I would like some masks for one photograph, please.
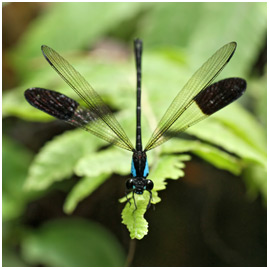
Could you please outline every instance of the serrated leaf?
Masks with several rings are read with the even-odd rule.
[[[145,192],[144,193],[143,195],[135,195],[136,207],[137,205],[136,209],[132,199],[131,201],[130,199],[130,204],[128,203],[127,202],[122,212],[122,223],[126,225],[130,233],[130,237],[133,239],[142,239],[148,232],[148,223],[144,217],[144,215],[146,212],[147,207],[149,199],[149,193]]]
[[[30,167],[28,177],[25,184],[25,188],[30,190],[43,190],[49,187],[52,183],[66,179],[74,173],[74,168],[77,162],[86,154],[92,154],[104,142],[97,138],[81,130],[73,130],[58,136],[46,144],[36,156]]]
[[[80,219],[59,219],[57,220],[49,221],[42,226],[35,230],[30,230],[23,238],[22,246],[21,246],[24,259],[29,263],[34,265],[41,264],[44,266],[59,267],[101,267],[123,266],[124,256],[122,248],[114,236],[100,225],[92,222]]]
[[[154,190],[162,190],[166,188],[165,185],[168,184],[164,181],[167,179],[177,179],[184,176],[184,173],[182,169],[185,167],[184,161],[189,161],[191,156],[187,155],[165,155],[160,157],[160,158],[156,163],[156,168],[152,167],[152,173],[150,173],[150,179],[151,177],[154,183]]]
[[[76,184],[68,195],[65,201],[64,206],[64,212],[68,214],[71,214],[74,210],[79,202],[88,196],[102,184],[109,176],[109,174],[102,174],[95,177],[87,177],[81,178],[77,184]]]
[[[210,42],[205,44],[205,40],[210,40],[212,33],[217,31],[221,25],[222,33],[221,37],[217,42],[220,46],[234,39],[238,44],[238,48],[232,62],[223,74],[229,72],[229,76],[236,76],[249,72],[249,66],[252,66],[264,42],[263,38],[266,31],[266,3],[162,3],[158,5],[131,4],[131,9],[129,3],[87,3],[83,4],[71,3],[67,5],[61,3],[56,5],[49,5],[48,10],[31,25],[18,45],[13,51],[16,66],[22,77],[20,79],[25,82],[30,82],[32,78],[35,83],[28,86],[45,86],[55,85],[55,74],[47,76],[50,71],[34,75],[29,69],[25,68],[29,66],[29,60],[35,55],[39,57],[38,62],[33,62],[34,70],[39,65],[41,57],[39,48],[41,39],[47,40],[48,45],[65,50],[84,48],[92,45],[108,33],[115,31],[118,35],[122,20],[130,23],[145,40],[145,48],[156,47],[164,44],[170,47],[163,51],[163,57],[156,55],[151,58],[146,56],[149,50],[145,50],[143,83],[147,88],[143,87],[142,93],[151,93],[148,98],[152,103],[143,104],[142,113],[146,112],[147,123],[143,121],[143,128],[153,125],[155,120],[149,110],[155,111],[159,118],[180,88],[192,73],[204,60],[205,55],[209,55],[216,50],[216,42]],[[213,143],[243,158],[243,164],[249,164],[258,163],[258,169],[249,173],[253,177],[249,189],[259,189],[264,194],[264,185],[266,162],[265,144],[256,127],[243,114],[238,123],[234,121],[236,113],[229,119],[225,119],[214,128],[209,124],[200,132],[193,132],[194,135]],[[41,180],[47,182],[40,188],[45,188],[62,177],[67,177],[74,172],[77,161],[85,161],[80,172],[92,175],[102,173],[100,164],[87,169],[86,159],[94,163],[94,156],[90,150],[91,157],[82,156],[86,147],[78,146],[81,151],[81,155],[74,149],[74,158],[70,157],[71,150],[62,151],[68,154],[58,154],[58,159],[48,153],[45,159],[40,158],[41,163],[36,163],[37,170],[33,173],[35,180],[32,186],[38,186],[39,176],[37,171],[41,172]],[[116,80],[121,76],[115,77],[94,66],[98,80],[90,79],[86,77],[89,82],[105,88],[104,95],[98,88],[94,87],[109,103],[116,104],[115,108],[119,109],[131,107],[130,99],[125,90],[136,83],[130,70],[122,75],[131,81],[126,88],[126,80]],[[238,160],[225,152],[204,144],[183,146],[218,167],[237,173],[236,166]],[[35,114],[22,103],[22,98],[23,89],[28,87],[22,87],[15,94],[3,99],[3,114],[29,119],[47,120],[45,114]],[[137,20],[133,20],[143,9],[152,6],[144,15],[151,23],[144,27],[137,27]],[[101,9],[102,13],[108,14],[102,22],[85,33],[86,28],[96,22]],[[110,174],[112,170],[124,174],[124,167],[114,168],[109,165],[105,167]],[[160,188],[165,188],[165,182],[161,180],[165,173],[165,167],[161,167],[160,172]],[[78,29],[77,38],[70,40],[70,34],[74,29]],[[103,155],[99,160],[103,165],[102,160],[111,161],[109,153],[107,157]],[[93,67],[85,64],[91,78]],[[180,12],[184,15],[175,20],[170,19]],[[122,40],[128,40],[129,34],[123,33]],[[92,58],[87,58],[83,64],[88,61],[95,65]],[[53,90],[61,89],[63,84],[58,84]],[[128,131],[134,128],[130,119]],[[252,90],[257,97],[256,90],[249,87],[247,91]],[[160,29],[169,29],[160,35]],[[154,196],[157,192],[153,191],[154,201],[160,201]],[[253,42],[248,42],[252,32]],[[171,46],[176,45],[177,50],[171,50]],[[59,18],[63,19],[61,24],[57,24]],[[228,115],[227,110],[223,110],[224,116]],[[110,91],[116,98],[109,97]],[[69,20],[73,15],[77,20]],[[83,145],[81,138],[77,144]],[[63,33],[62,28],[70,30]],[[178,35],[170,34],[176,30]],[[114,72],[114,64],[110,67]],[[168,98],[168,90],[172,98]],[[129,172],[129,162],[126,168]],[[49,27],[53,31],[46,31]],[[49,174],[45,176],[47,168]],[[76,66],[80,72],[85,73]],[[45,80],[47,84],[41,85]],[[128,118],[133,119],[133,114]],[[193,13],[196,20],[193,20]]]
[[[130,238],[142,239],[148,232],[148,223],[144,217],[144,215],[148,206],[150,198],[149,192],[145,191],[142,195],[138,195],[134,194],[134,200],[131,192],[128,195],[128,203],[126,197],[120,199],[120,202],[127,202],[122,213],[122,223],[126,225],[130,233]],[[165,189],[166,184],[165,179],[169,178],[172,179],[177,179],[184,176],[182,169],[186,165],[182,162],[190,160],[190,156],[186,155],[167,155],[165,156],[161,156],[156,165],[152,170],[149,175],[151,179],[154,183],[154,188],[152,191],[152,198],[151,203],[155,204],[161,201],[158,195],[157,191]]]

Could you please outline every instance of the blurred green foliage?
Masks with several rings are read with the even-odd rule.
[[[87,267],[90,263],[92,267],[105,266],[123,266],[124,262],[124,255],[121,247],[113,235],[99,225],[86,220],[76,219],[70,220],[57,220],[51,221],[34,231],[28,231],[22,241],[23,256],[27,262],[31,264],[42,263],[47,264],[47,266],[61,266],[68,267],[72,266],[77,267]]]
[[[2,216],[4,221],[18,218],[24,212],[25,208],[25,204],[28,202],[31,195],[29,192],[22,191],[31,161],[33,157],[31,152],[19,144],[12,140],[4,136],[3,139],[2,155],[3,161],[3,178],[4,178],[2,187],[3,189],[2,203],[3,201]]]
[[[249,195],[254,199],[259,193],[266,199],[266,76],[259,77],[251,76],[251,68],[254,64],[263,45],[266,28],[266,3],[88,3],[69,3],[49,3],[42,13],[30,25],[16,46],[8,51],[20,83],[17,87],[3,94],[3,117],[13,116],[30,121],[49,121],[53,118],[33,108],[24,100],[23,91],[30,87],[41,87],[59,91],[73,98],[78,99],[74,94],[48,65],[41,54],[40,47],[43,43],[52,47],[62,55],[90,82],[93,87],[111,107],[117,111],[117,119],[134,142],[135,74],[133,59],[117,60],[87,53],[86,49],[95,47],[98,41],[111,39],[124,44],[132,49],[132,39],[139,36],[144,42],[143,65],[142,125],[144,142],[148,139],[156,124],[178,91],[197,68],[219,48],[230,41],[235,41],[239,44],[235,56],[219,77],[241,76],[248,81],[247,93],[237,102],[198,125],[186,131],[199,139],[190,141],[179,138],[168,142],[153,153],[149,152],[150,177],[154,182],[153,203],[161,202],[156,192],[165,189],[166,179],[177,179],[184,176],[182,169],[184,165],[183,161],[189,160],[189,155],[178,155],[178,153],[191,152],[217,167],[238,175],[243,174]],[[109,148],[99,151],[106,143],[80,130],[73,130],[58,136],[49,141],[34,158],[26,149],[7,138],[3,139],[3,221],[18,221],[24,210],[26,204],[50,189],[55,182],[67,180],[74,174],[81,177],[68,195],[63,207],[65,212],[69,214],[73,212],[79,202],[89,195],[113,174],[126,175],[130,173],[130,153],[116,148]],[[30,264],[42,264],[48,266],[122,266],[123,252],[112,237],[95,224],[88,222],[62,220],[48,223],[35,231],[29,231],[14,244],[21,244],[24,261]],[[122,214],[123,223],[127,225],[132,238],[142,239],[148,232],[148,224],[144,217],[148,197],[137,197],[138,209],[133,215],[133,208],[127,203]],[[13,254],[8,253],[4,258],[4,263],[9,264]],[[69,245],[76,245],[80,242],[80,248],[70,252]],[[251,103],[252,112],[247,111],[239,103],[247,105]],[[114,253],[105,252],[104,245],[110,246]],[[99,243],[99,247],[95,250],[92,246]],[[74,235],[67,239],[71,231]],[[45,260],[43,253],[47,255]]]

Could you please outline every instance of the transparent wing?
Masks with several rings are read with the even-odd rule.
[[[206,118],[234,101],[240,97],[244,92],[246,88],[246,81],[240,78],[228,78],[215,83],[209,86],[194,98],[190,105],[182,113],[179,120],[174,123],[153,145],[149,150],[165,142],[173,137],[177,137],[180,133],[184,131],[191,126]]]
[[[88,120],[92,123],[87,127],[87,131],[90,131],[96,135],[101,137],[109,142],[126,149],[133,151],[134,149],[133,145],[107,105],[103,101],[99,95],[94,90],[87,81],[83,78],[81,74],[77,71],[62,57],[58,53],[52,49],[48,47],[43,45],[41,49],[45,58],[56,71],[63,79],[80,97],[83,101],[87,104],[88,108],[79,107],[80,111],[86,112],[88,111],[91,115],[95,114],[95,120],[93,124],[91,119]],[[86,127],[84,124],[83,126],[84,130]],[[76,126],[82,127],[81,124]],[[94,125],[94,132],[92,129]],[[106,132],[108,133],[106,137]]]
[[[199,68],[185,85],[175,98],[160,121],[158,125],[146,146],[144,151],[147,151],[163,143],[181,131],[183,131],[190,126],[208,116],[203,111],[197,102],[198,96],[206,96],[210,95],[208,102],[214,102],[220,95],[220,89],[215,92],[210,89],[206,90],[213,80],[222,70],[231,58],[236,48],[236,42],[232,42],[225,45],[214,54]],[[225,86],[223,90],[227,92],[227,86]],[[218,107],[213,113],[220,109]],[[223,98],[227,94],[223,93]],[[175,124],[178,120],[180,123]],[[203,102],[203,107],[206,106]],[[222,86],[219,83],[218,86]]]
[[[116,145],[127,150],[131,150],[127,144],[123,142],[99,116],[93,111],[87,108],[80,105],[74,100],[60,93],[53,91],[41,88],[31,88],[26,90],[24,94],[27,101],[33,106],[38,109],[43,111],[52,116],[56,118],[64,121],[88,131],[112,144]]]

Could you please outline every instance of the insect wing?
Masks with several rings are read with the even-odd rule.
[[[215,83],[209,86],[203,91],[194,98],[194,101],[189,107],[181,116],[179,120],[175,122],[163,136],[157,142],[156,147],[158,143],[162,143],[168,140],[173,137],[176,137],[182,132],[191,126],[206,118],[239,98],[244,92],[246,88],[246,81],[240,78],[228,78]]]
[[[73,68],[68,62],[55,51],[48,47],[43,45],[41,49],[44,56],[49,63],[63,79],[80,97],[86,104],[88,108],[84,108],[80,106],[78,107],[79,111],[77,111],[74,115],[81,115],[79,114],[87,115],[87,111],[91,115],[95,115],[95,120],[85,119],[92,123],[87,126],[87,130],[93,132],[92,128],[94,128],[94,134],[118,146],[126,149],[131,151],[135,150],[132,144],[122,128],[109,108],[97,93],[83,77],[80,73]],[[75,125],[84,128],[82,129],[86,129],[86,125],[81,124],[81,122],[75,123],[77,118],[73,118]],[[47,94],[48,97],[52,97],[51,90],[49,95]],[[59,97],[61,96],[58,92],[55,96]],[[70,100],[70,98],[66,97],[66,100]],[[107,136],[105,135],[107,132]]]
[[[78,104],[79,103],[63,94],[53,91],[41,88],[31,88],[26,90],[24,94],[26,99],[31,105],[40,110],[41,110],[54,117],[69,123],[74,126],[79,127],[103,139],[110,143],[118,146],[125,149],[130,150],[108,126],[103,120],[99,118],[97,114],[89,109]]]
[[[231,58],[236,48],[236,42],[232,42],[225,45],[214,54],[199,68],[185,85],[175,98],[163,116],[145,148],[145,152],[165,142],[174,136],[177,136],[179,132],[186,130],[190,126],[203,119],[227,105],[238,98],[244,91],[246,87],[245,81],[241,79],[233,78],[229,80],[224,80],[218,84],[216,83],[209,86],[213,80],[222,70]],[[211,111],[206,114],[206,107],[212,107]],[[229,101],[220,101],[222,98],[227,99],[228,97]],[[235,92],[233,89],[235,87]],[[215,105],[210,105],[212,103]]]

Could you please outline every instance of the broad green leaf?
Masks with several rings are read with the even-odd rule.
[[[130,238],[142,239],[148,232],[148,223],[144,217],[149,202],[150,196],[146,190],[142,195],[134,195],[134,199],[131,192],[128,196],[129,201],[127,201],[126,197],[120,199],[120,202],[126,202],[125,208],[122,212],[122,223],[126,225],[130,233]],[[184,176],[184,172],[181,170],[185,167],[183,161],[187,161],[191,158],[187,155],[182,155],[178,156],[172,155],[168,155],[164,156],[161,156],[156,165],[151,170],[149,177],[154,183],[154,188],[152,192],[152,204],[156,204],[162,200],[158,196],[157,191],[165,189],[166,184],[165,179],[177,179],[180,177]],[[136,207],[135,205],[134,200],[135,198]]]
[[[243,166],[243,162],[241,161],[237,158],[223,151],[209,145],[203,144],[201,144],[197,149],[193,150],[193,153],[205,160],[207,161],[216,167],[220,169],[224,169],[236,175],[238,175],[242,172]]]
[[[244,178],[246,184],[248,197],[249,197],[253,200],[257,197],[259,193],[261,193],[265,203],[264,204],[266,207],[267,193],[267,169],[266,171],[263,167],[256,165],[249,165],[243,174]]]
[[[134,72],[134,65],[130,61],[126,62],[112,62],[111,60],[105,59],[100,60],[100,59],[83,55],[75,58],[69,55],[66,55],[59,50],[57,51],[72,64],[85,78],[102,97],[107,104],[111,106],[114,110],[118,110],[122,111],[127,108],[133,107],[135,110],[135,76],[131,76]],[[16,116],[26,120],[39,121],[48,121],[53,119],[52,117],[30,106],[24,97],[24,92],[27,88],[34,87],[42,87],[60,92],[78,101],[80,101],[77,94],[69,87],[49,65],[43,56],[40,49],[40,63],[37,67],[35,66],[30,70],[31,76],[29,79],[18,87],[3,93],[3,116]]]
[[[48,4],[48,7],[39,18],[32,23],[14,51],[14,61],[16,64],[18,69],[26,76],[25,72],[27,72],[27,63],[29,58],[39,55],[39,50],[36,49],[45,44],[54,48],[60,47],[64,50],[83,48],[93,45],[97,40],[102,38],[106,33],[110,33],[115,27],[125,25],[126,20],[131,20],[144,9],[147,8],[148,4],[138,3],[103,3],[99,2],[93,3],[88,3],[67,2],[63,3],[52,3]],[[100,14],[102,14],[102,18],[100,21]]]
[[[41,227],[37,229],[29,231],[24,237],[21,248],[24,259],[29,263],[33,265],[40,265],[52,267],[101,267],[123,266],[124,260],[124,256],[122,248],[114,236],[100,225],[92,222],[81,219],[57,219],[59,220],[50,221],[46,223]]]
[[[188,42],[191,37],[193,32],[197,26],[197,22],[199,22],[203,12],[204,12],[204,3],[159,3],[154,5],[147,17],[148,23],[139,29],[140,36],[146,40],[146,46],[157,46],[170,44],[176,46],[186,46]]]
[[[203,11],[200,18],[200,22],[196,21],[196,28],[190,35],[188,46],[188,50],[191,52],[189,62],[192,63],[204,61],[204,54],[216,51],[221,45],[232,41],[236,41],[238,45],[237,49],[233,58],[229,64],[221,74],[220,78],[235,76],[241,76],[246,77],[249,73],[249,67],[253,65],[258,56],[263,45],[267,26],[266,9],[266,3],[250,2],[227,2],[223,3],[217,2],[215,3],[210,2],[206,3],[203,3]],[[212,39],[212,33],[219,31],[221,28],[221,34],[218,39],[213,42],[205,42]],[[249,33],[253,34],[252,42],[249,42]]]
[[[262,152],[251,145],[230,128],[213,119],[214,118],[210,118],[188,129],[187,132],[200,138],[201,139],[217,145],[222,147],[226,150],[232,153],[236,154],[245,160],[254,162],[266,167],[266,155]]]
[[[243,164],[241,160],[217,148],[205,143],[203,143],[200,141],[194,140],[174,139],[174,141],[169,142],[165,144],[163,149],[163,153],[174,153],[185,152],[190,151],[201,158],[207,161],[216,167],[220,169],[224,169],[228,171],[237,175],[241,172],[243,168]]]
[[[233,104],[226,109],[224,109],[215,114],[214,117],[226,126],[228,126],[230,130],[243,140],[245,141],[255,149],[261,152],[261,154],[266,154],[266,132],[263,126],[245,109],[237,104]]]
[[[238,60],[232,60],[232,64],[224,72],[238,76],[247,75],[250,67],[257,56],[265,39],[265,34],[267,25],[266,8],[266,3],[251,2],[223,3],[218,2],[214,3],[213,2],[197,3],[181,2],[179,3],[159,3],[151,9],[147,17],[147,24],[139,28],[138,35],[146,41],[145,46],[149,47],[168,46],[166,45],[184,48],[187,52],[189,67],[193,67],[190,76],[197,68],[196,64],[200,65],[205,61],[204,57],[213,53],[220,47],[226,43],[233,41],[238,42],[238,48],[234,57]],[[212,39],[212,33],[217,33],[221,28],[221,34],[218,39],[213,42],[206,42]],[[249,34],[253,33],[253,42],[249,42]]]
[[[101,146],[103,142],[100,139],[96,138],[88,133],[81,130],[73,130],[56,137],[51,141],[46,144],[36,156],[30,167],[28,177],[25,186],[26,189],[33,190],[43,190],[47,188],[55,182],[64,180],[71,176],[74,172],[74,168],[81,157],[87,154],[93,154],[97,148]]]
[[[100,175],[104,173],[117,173],[121,175],[125,175],[130,173],[131,159],[132,153],[124,150],[122,150],[116,147],[113,147],[108,149],[97,152],[93,155],[86,155],[80,159],[75,168],[76,174],[80,176],[95,177]]]
[[[255,111],[255,114],[263,125],[264,126],[266,126],[267,122],[267,75],[266,71],[265,71],[262,77],[258,77],[254,79],[249,82],[249,88],[253,90],[250,93],[254,102],[253,106]],[[266,69],[266,65],[264,68]]]
[[[109,176],[109,174],[100,174],[100,175],[93,177],[85,177],[81,178],[77,184],[76,184],[68,195],[64,204],[64,212],[68,214],[71,214],[75,209],[78,203],[82,200],[87,197],[103,183]]]

